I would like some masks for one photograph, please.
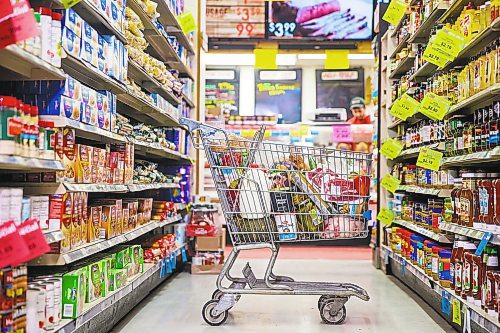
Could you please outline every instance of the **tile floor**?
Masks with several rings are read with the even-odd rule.
[[[283,249],[275,268],[276,274],[285,274],[293,277],[297,280],[331,281],[356,283],[365,288],[371,297],[370,301],[366,302],[353,297],[346,304],[347,318],[343,325],[335,326],[322,324],[317,307],[318,296],[265,296],[243,295],[239,303],[230,311],[230,316],[224,325],[219,327],[210,327],[202,320],[201,309],[214,290],[216,276],[204,276],[181,273],[159,287],[114,328],[113,333],[163,332],[187,333],[217,332],[260,333],[286,333],[346,332],[414,333],[455,332],[436,313],[399,282],[373,267],[370,258],[370,249],[318,247],[308,252],[301,248]],[[237,263],[233,275],[240,271],[245,263],[249,261],[257,277],[264,272],[266,263],[264,250],[244,255]],[[307,257],[320,259],[308,260]]]

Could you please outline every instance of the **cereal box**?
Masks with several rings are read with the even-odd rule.
[[[132,230],[129,230],[129,210],[127,209],[122,209],[122,225],[123,233],[125,233]]]
[[[89,303],[101,297],[103,293],[104,283],[103,278],[102,263],[103,262],[99,261],[86,267],[86,278],[87,282],[85,302]]]
[[[81,315],[83,311],[83,306],[85,301],[86,295],[86,275],[84,270],[78,270],[63,275],[62,282],[62,309],[63,307],[62,316],[64,318],[75,318]]]
[[[114,205],[106,205],[102,206],[102,212],[101,217],[102,215],[101,224],[101,238],[109,239],[115,236],[116,220],[116,206]]]
[[[64,239],[58,242],[50,244],[51,246],[51,253],[63,253],[69,251],[71,247],[71,231],[72,225],[73,203],[72,193],[68,192],[67,193],[50,195],[49,200],[49,229],[53,231],[56,230],[61,230],[64,236]]]
[[[89,219],[87,227],[87,242],[91,243],[99,239],[100,239],[101,217],[101,213],[102,207],[100,206],[91,206],[89,209]]]
[[[91,183],[92,179],[91,174],[91,167],[92,147],[85,145],[77,144],[75,148],[76,152],[75,170],[76,182],[79,183]]]
[[[64,180],[67,182],[75,182],[74,162],[75,164],[75,133],[74,129],[64,128],[63,131],[63,158],[62,162],[64,167]]]

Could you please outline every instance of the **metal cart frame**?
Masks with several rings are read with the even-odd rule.
[[[281,243],[290,242],[314,241],[331,238],[332,234],[338,239],[367,237],[368,232],[367,211],[345,212],[346,203],[356,202],[355,207],[368,207],[369,193],[362,194],[354,193],[352,183],[345,179],[353,170],[359,172],[361,167],[369,170],[371,166],[371,154],[335,151],[330,149],[305,147],[263,142],[265,127],[258,130],[252,140],[241,140],[223,130],[182,117],[180,122],[188,128],[192,136],[194,147],[205,150],[232,241],[234,246],[217,279],[215,292],[203,308],[202,313],[204,319],[209,325],[216,326],[223,324],[228,316],[228,312],[244,294],[277,295],[319,295],[318,308],[324,322],[330,324],[341,324],[346,318],[345,304],[352,295],[368,302],[370,297],[364,289],[351,283],[340,283],[296,281],[291,277],[275,275],[273,271]],[[263,279],[257,279],[248,262],[243,270],[243,277],[233,277],[230,272],[241,250],[271,249],[271,255]],[[259,159],[262,164],[269,164],[265,171],[278,178],[279,184],[292,182],[302,185],[301,191],[290,188],[269,190],[259,167],[250,168]],[[307,167],[301,171],[296,167],[305,163],[295,160],[295,164],[286,162],[276,162],[275,155],[281,155],[276,159],[309,157],[311,166],[317,158],[325,162],[324,169]],[[339,194],[336,190],[326,192],[325,178],[329,180],[328,187],[337,184],[347,190]],[[278,216],[285,216],[284,226],[278,223]],[[345,159],[352,160],[350,169],[345,167]],[[296,208],[305,202],[301,213]],[[357,181],[364,184],[369,176]],[[331,228],[332,223],[341,231]],[[320,187],[314,189],[311,183]],[[303,195],[310,190],[310,196]],[[292,203],[303,199],[302,203]],[[346,169],[334,172],[329,170]]]

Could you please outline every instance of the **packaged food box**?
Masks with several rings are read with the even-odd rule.
[[[142,265],[143,259],[143,256],[141,260],[141,249],[142,249],[140,245],[132,245],[129,249],[130,261],[130,265],[129,274],[130,276],[138,274],[143,271],[141,269]]]
[[[105,73],[107,72],[105,54],[105,50],[107,46],[107,42],[103,39],[101,35],[98,35],[98,49],[97,47],[98,53],[98,65],[97,67],[100,72]]]
[[[103,295],[104,284],[103,265],[102,260],[97,262],[93,263],[86,267],[86,277],[87,281],[85,302],[89,303],[93,301],[102,297]]]
[[[122,225],[123,233],[128,233],[126,232],[131,231],[129,228],[129,218],[130,218],[129,214],[129,210],[127,209],[123,209],[122,212]]]
[[[61,94],[70,98],[77,101],[81,101],[82,95],[81,96],[82,90],[82,84],[77,80],[66,74],[66,79],[59,81],[46,81],[51,83],[51,94]]]
[[[91,183],[98,183],[98,165],[101,148],[93,147],[92,151],[91,166]]]
[[[121,201],[120,204],[119,208],[117,207],[116,213],[117,217],[116,228],[116,235],[120,235],[124,233],[123,226],[123,210],[121,207]]]
[[[82,109],[81,120],[82,122],[93,126],[97,126],[98,122],[98,119],[97,108],[84,104],[82,104]]]
[[[76,159],[75,154],[75,133],[74,129],[68,128],[63,128],[63,158],[62,163],[64,167],[64,181],[69,182],[74,182],[75,180],[74,164]]]
[[[86,243],[87,241],[87,236],[89,219],[88,212],[88,193],[84,192],[80,192],[82,205],[81,212],[81,234],[80,234],[82,244]]]
[[[81,315],[83,311],[83,306],[85,302],[86,294],[86,274],[84,270],[78,270],[63,275],[62,280],[62,309],[63,307],[62,316],[64,318],[68,318],[73,319]]]
[[[112,269],[111,271],[110,280],[109,291],[114,291],[119,289],[126,284],[124,282],[125,278],[124,269]]]
[[[127,268],[130,262],[130,251],[128,247],[122,247],[119,251],[115,253],[114,258],[115,256],[114,264],[114,268],[118,269],[122,269]]]
[[[55,194],[49,196],[49,229],[52,231],[61,230],[64,236],[64,239],[58,242],[50,244],[51,248],[51,253],[63,253],[69,251],[71,247],[71,232],[73,208],[72,193],[68,192],[63,194]]]
[[[121,57],[121,46],[120,48],[121,43],[119,39],[114,35],[103,35],[103,38],[107,41],[108,45],[105,50],[105,57],[107,64],[106,66],[108,69],[107,75],[116,79],[116,80],[123,81],[120,75],[120,71],[123,65],[123,61]]]
[[[113,269],[113,261],[111,256],[106,256],[106,257],[102,259],[105,272],[105,285],[106,295],[103,296],[105,296],[109,293],[111,284],[111,273]]]
[[[67,54],[72,56],[75,58],[79,58],[81,50],[81,38],[77,36],[74,32],[69,29],[65,27],[62,32],[62,37],[61,44],[62,48],[66,51]]]
[[[81,103],[63,95],[57,94],[52,98],[45,108],[41,109],[39,115],[48,115],[59,116],[68,118],[80,121],[81,109]]]
[[[105,239],[109,239],[115,236],[116,220],[116,205],[102,205],[101,224],[101,238]]]
[[[83,23],[83,29],[81,39],[82,37],[82,41],[88,42],[89,44],[95,48],[98,46],[98,34],[96,30],[88,23],[85,20]]]
[[[82,102],[93,107],[96,107],[97,105],[97,92],[93,89],[84,85],[82,85]]]
[[[101,206],[93,206],[89,207],[89,219],[87,229],[87,242],[90,243],[96,241],[100,239],[101,216],[101,212],[102,208]]]
[[[115,1],[111,1],[110,6],[110,19],[111,23],[117,30],[122,31],[123,31],[123,14],[119,9],[116,2]]]
[[[82,207],[83,209],[82,194],[79,192],[73,192],[73,212],[72,216],[71,239],[71,248],[76,248],[84,243],[82,232]]]
[[[82,19],[73,9],[69,8],[64,11],[63,14],[64,17],[62,23],[64,28],[66,28],[72,31],[77,37],[81,38],[82,36],[83,21]]]
[[[110,16],[110,8],[111,0],[99,0],[98,6],[97,7],[100,12],[104,14],[109,18]]]
[[[80,58],[84,61],[88,63],[92,66],[96,68],[97,68],[98,64],[98,45],[94,46],[90,44],[90,43],[86,41],[82,41],[82,43],[80,51]]]
[[[92,151],[92,147],[86,145],[78,144],[75,147],[76,152],[75,169],[75,177],[77,183],[91,183],[91,165]]]

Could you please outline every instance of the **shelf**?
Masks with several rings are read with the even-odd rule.
[[[483,236],[485,232],[492,232],[493,235],[489,242],[496,245],[500,245],[500,235],[494,231],[486,230],[482,230],[461,226],[454,223],[441,222],[439,226],[441,230],[448,231],[457,234],[480,240]]]
[[[494,95],[500,95],[500,83],[497,84],[485,89],[474,95],[452,106],[446,115],[449,115],[454,113],[465,108],[471,108],[473,112],[477,108],[481,106],[481,103],[485,103],[492,99]]]
[[[408,80],[420,82],[424,81],[433,74],[435,73],[438,67],[431,63],[427,62],[419,68]]]
[[[131,192],[135,192],[149,190],[155,189],[180,188],[179,184],[175,183],[153,183],[151,184],[136,184],[128,185],[128,191]]]
[[[179,122],[174,117],[160,109],[141,97],[130,92],[126,94],[117,95],[117,99],[120,103],[119,106],[120,114],[125,114],[139,121],[156,126],[177,127],[179,126]]]
[[[62,231],[59,230],[57,231],[43,231],[44,235],[45,238],[48,244],[55,243],[63,239],[64,239],[64,233],[63,235]]]
[[[194,102],[183,93],[182,94],[182,98],[186,103],[189,107],[194,108],[195,106]]]
[[[409,39],[408,42],[411,43],[416,43],[425,42],[429,37],[431,29],[435,25],[437,21],[445,11],[449,8],[449,4],[445,3],[445,1],[441,1],[436,8],[433,9],[433,10],[427,18]]]
[[[195,80],[195,76],[194,78],[192,71],[187,67],[187,65],[182,62],[178,56],[177,58],[177,60],[178,61],[167,64],[173,69],[179,71],[179,75],[182,77],[187,77],[193,80]]]
[[[154,0],[158,5],[157,10],[160,15],[158,20],[164,27],[168,33],[174,35],[181,44],[188,49],[191,54],[195,53],[193,47],[186,35],[182,31],[180,25],[171,9],[170,8],[167,3],[167,0]]]
[[[167,90],[161,83],[151,76],[141,67],[133,60],[129,58],[128,65],[128,74],[129,78],[133,79],[138,85],[153,93],[154,92],[158,93],[170,103],[175,106],[179,105],[180,101],[174,96],[172,91]]]
[[[441,189],[427,188],[411,185],[402,185],[398,186],[397,191],[402,191],[412,193],[420,194],[437,196],[442,198],[446,198],[451,196],[451,189]]]
[[[59,116],[41,116],[40,119],[54,122],[54,127],[66,127],[75,128],[77,137],[81,137],[99,142],[119,143],[130,142],[134,143],[137,151],[146,153],[161,157],[177,160],[182,159],[186,159],[185,155],[183,155],[176,151],[171,150],[161,146],[159,143],[149,143],[125,137],[116,133],[104,130],[97,127],[74,120]]]
[[[111,24],[111,20],[107,17],[92,4],[90,0],[80,0],[73,8],[83,20],[90,24],[100,35],[115,35],[123,44],[127,44],[126,38],[124,32],[121,32],[115,27]]]
[[[436,143],[420,147],[417,147],[403,150],[400,154],[395,160],[400,160],[409,159],[417,157],[419,153],[421,148],[426,148],[443,151],[444,149],[444,142],[440,142],[442,143]]]
[[[462,11],[465,6],[471,1],[469,0],[455,0],[451,5],[440,18],[437,23],[445,23],[447,22],[454,23],[454,19],[458,17]],[[474,0],[473,3],[474,3],[478,1]],[[483,3],[485,2],[481,2],[481,4]]]
[[[1,186],[30,187],[29,194],[60,194],[68,192],[87,192],[91,193],[95,192],[108,193],[115,193],[136,192],[156,189],[179,188],[179,184],[173,183],[159,183],[137,184],[89,184],[69,183],[65,182],[61,183],[56,182],[46,183],[10,182],[8,183],[0,183]]]
[[[113,247],[119,244],[125,243],[145,234],[159,227],[164,225],[163,220],[162,222],[156,221],[150,221],[150,222],[129,232],[112,238],[108,240],[100,240],[93,243],[87,244],[79,248],[71,250],[69,252],[61,254],[46,254],[39,257],[30,262],[29,265],[34,266],[60,266],[69,264],[88,257]],[[177,214],[177,216],[167,219],[172,223],[181,220],[181,216]]]
[[[60,80],[65,78],[65,74],[61,69],[54,66],[38,57],[31,54],[15,45],[10,45],[5,48],[0,50],[0,59],[2,59],[0,66],[10,71],[10,73],[5,73],[2,71],[1,76],[1,80],[20,80],[19,75],[21,75],[22,79],[37,80]]]
[[[441,166],[449,167],[450,166],[464,166],[477,164],[479,163],[492,162],[500,160],[500,146],[490,151],[486,151],[473,153],[465,155],[448,157],[443,158]]]
[[[394,70],[390,74],[389,78],[392,79],[400,78],[410,70],[414,65],[415,58],[411,56],[409,56],[404,59],[400,61],[400,62]]]
[[[403,49],[406,44],[407,46],[408,41],[410,37],[410,35],[408,32],[403,38],[399,44],[398,44],[389,58],[395,58],[397,54],[398,53]]]
[[[177,210],[181,210],[181,211],[186,209],[187,207],[188,206],[184,203],[176,203],[175,206]]]
[[[70,55],[68,55],[64,58],[62,58],[62,67],[67,74],[79,81],[97,90],[106,90],[118,95],[127,93],[127,90],[125,86],[114,79],[101,72],[97,69]]]
[[[67,183],[63,183],[63,184],[67,191],[72,192],[101,192],[105,193],[120,192],[127,192],[128,190],[127,185],[121,184],[85,184]]]
[[[63,319],[59,325],[54,328],[54,333],[65,333],[78,331],[87,332],[101,332],[110,331],[118,322],[123,317],[127,314],[143,300],[152,291],[162,282],[174,273],[169,274],[165,272],[164,276],[160,273],[162,264],[161,262],[158,263],[144,263],[144,272],[128,278],[126,285],[116,291],[110,292],[108,296],[96,300],[90,303],[85,303],[83,307],[83,313],[75,319]],[[173,251],[178,261],[182,253],[182,249],[187,245],[183,244]]]
[[[452,242],[449,238],[444,235],[436,233],[431,230],[429,230],[417,225],[412,222],[400,219],[394,219],[393,224],[399,225],[405,227],[426,237],[441,243],[447,244],[451,244]]]
[[[497,18],[489,27],[480,33],[476,36],[465,46],[454,60],[448,63],[443,69],[447,70],[452,68],[459,64],[463,64],[470,61],[471,57],[478,54],[481,50],[492,42],[498,37],[500,29],[500,18]]]
[[[33,171],[60,171],[64,169],[60,161],[43,159],[37,158],[31,158],[12,155],[4,155],[0,154],[0,170]]]
[[[470,303],[455,294],[455,292],[449,288],[442,287],[439,283],[426,274],[424,270],[411,262],[402,256],[393,252],[393,250],[384,244],[381,249],[381,255],[386,263],[390,265],[391,271],[394,275],[408,286],[423,299],[442,316],[458,331],[462,331],[462,325],[464,325],[466,316],[462,313],[463,324],[459,325],[453,323],[451,300],[456,299],[462,304],[461,307],[465,306],[470,314],[470,319],[472,332],[498,332],[500,327],[497,318],[489,316],[481,307]],[[443,295],[450,301],[450,314],[444,314],[442,311],[442,299]]]

